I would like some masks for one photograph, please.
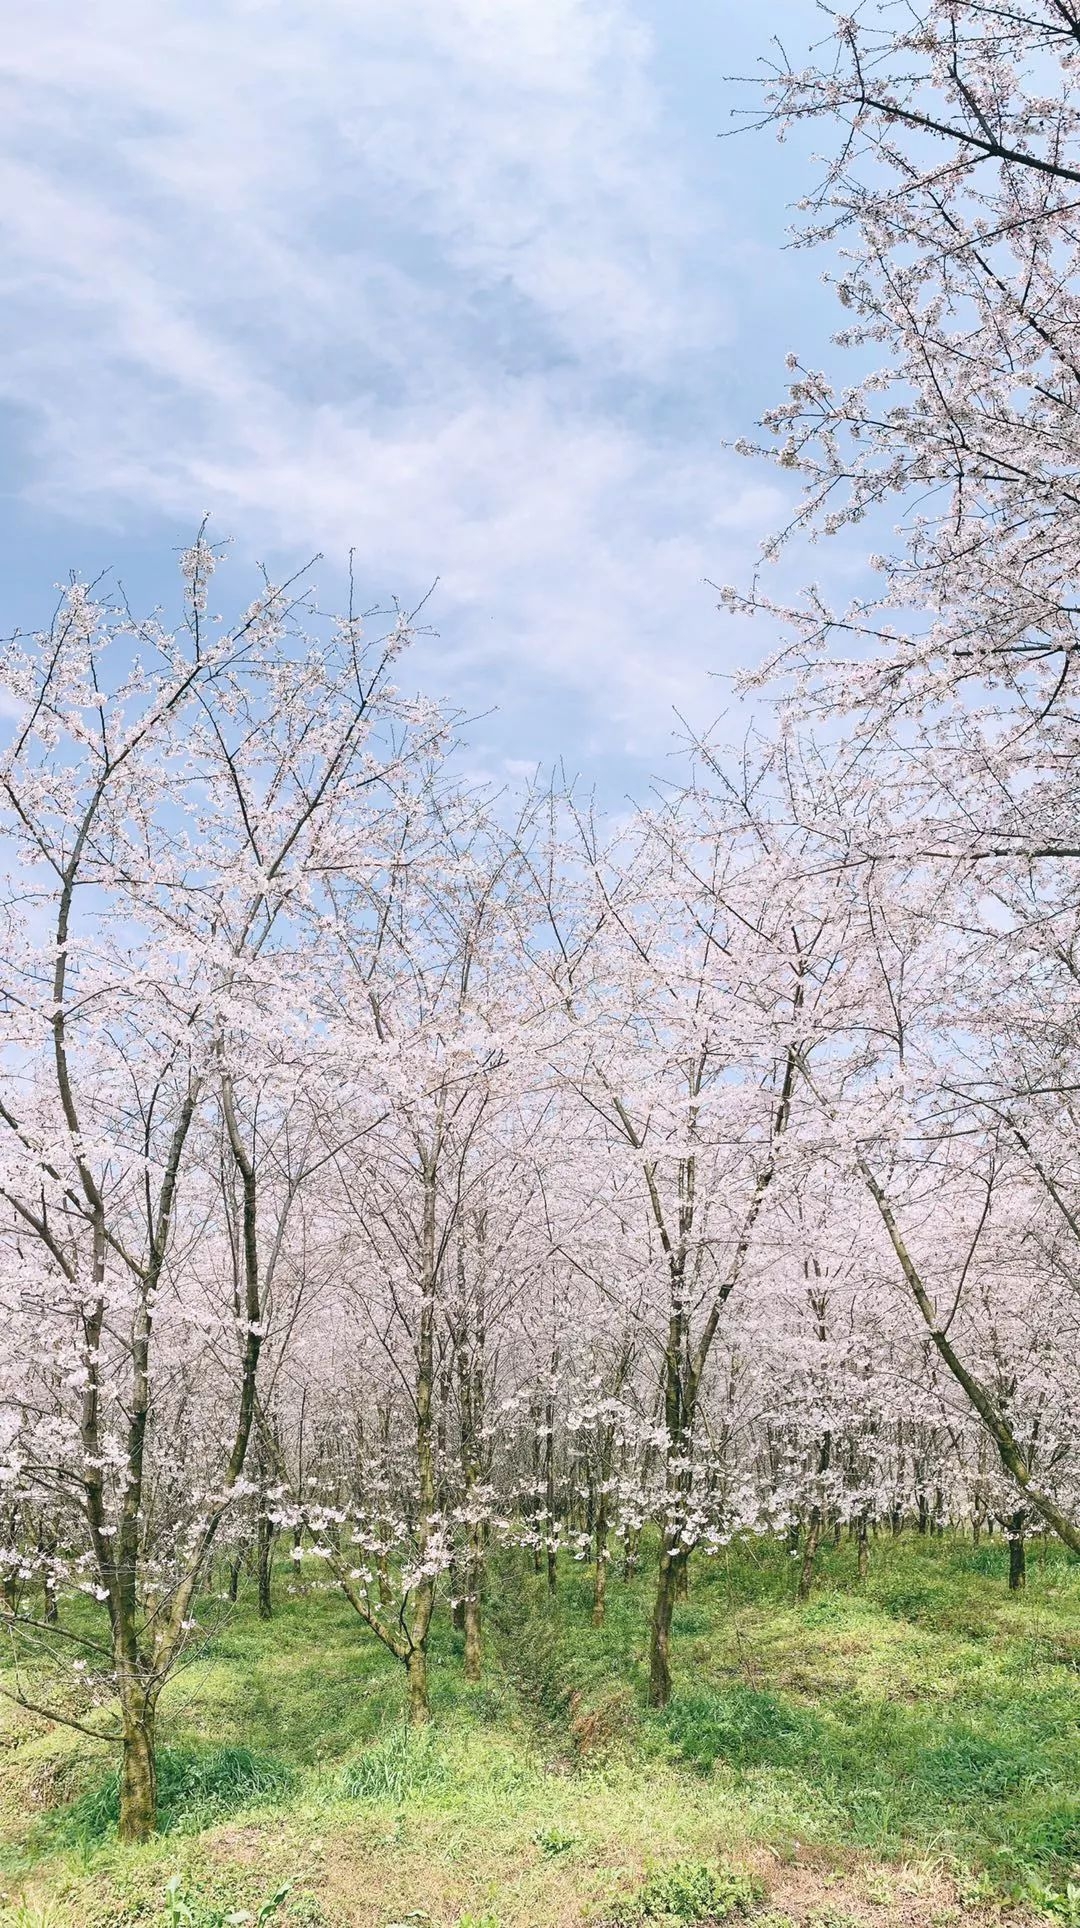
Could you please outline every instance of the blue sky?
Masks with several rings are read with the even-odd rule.
[[[476,763],[496,774],[560,756],[608,788],[663,767],[676,707],[700,723],[730,702],[721,676],[769,640],[719,615],[707,583],[746,576],[760,537],[783,514],[776,476],[724,451],[782,387],[788,346],[823,361],[832,311],[813,258],[783,250],[789,204],[804,186],[805,155],[764,135],[718,141],[741,94],[723,76],[750,70],[772,32],[800,48],[820,29],[811,0],[771,0],[767,9],[715,0],[212,0],[19,0],[0,45],[0,284],[4,628],[40,619],[65,572],[113,568],[143,603],[171,593],[171,554],[209,509],[215,531],[235,539],[217,602],[246,597],[254,557],[278,566],[324,550],[314,578],[330,602],[352,545],[362,598],[413,600],[440,578],[414,672],[427,688],[484,717],[469,731]]]

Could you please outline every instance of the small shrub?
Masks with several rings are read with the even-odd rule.
[[[575,1837],[556,1827],[550,1827],[538,1831],[533,1837],[534,1844],[547,1856],[558,1856],[571,1850],[575,1844]]]
[[[342,1791],[349,1799],[389,1801],[399,1805],[414,1794],[445,1780],[445,1763],[428,1731],[417,1732],[405,1727],[395,1727],[346,1766],[342,1774]]]
[[[721,1865],[679,1863],[667,1869],[653,1871],[635,1894],[622,1903],[610,1919],[619,1928],[634,1928],[641,1922],[694,1925],[724,1922],[747,1912],[762,1895],[761,1885],[744,1872]]]

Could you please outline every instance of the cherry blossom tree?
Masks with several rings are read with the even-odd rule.
[[[107,1634],[86,1644],[103,1691],[117,1698],[119,1726],[52,1710],[96,1737],[113,1730],[121,1743],[121,1836],[141,1840],[155,1822],[154,1722],[160,1691],[192,1632],[192,1608],[218,1527],[244,1487],[271,1270],[304,1160],[281,1185],[278,1123],[264,1134],[259,1108],[283,1109],[281,1041],[294,1034],[304,1006],[295,996],[297,912],[312,905],[341,856],[378,836],[415,728],[426,740],[442,725],[396,698],[388,673],[407,636],[403,622],[368,644],[353,616],[319,630],[312,600],[300,588],[268,585],[234,625],[207,613],[214,554],[203,535],[185,558],[186,615],[177,631],[70,586],[47,633],[8,644],[2,668],[11,723],[0,772],[8,861],[0,1193],[8,1206],[2,1286],[12,1339],[4,1388],[9,1477],[45,1489],[85,1538],[85,1586],[106,1610]],[[169,1450],[170,1392],[193,1345],[201,1345],[217,1378],[213,1435],[183,1467],[187,1504],[158,1536],[149,1504],[156,1456]]]

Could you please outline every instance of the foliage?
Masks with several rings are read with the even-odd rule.
[[[230,1813],[251,1806],[275,1805],[284,1801],[295,1784],[295,1772],[282,1761],[242,1745],[224,1745],[206,1751],[188,1747],[159,1749],[158,1758],[159,1829],[165,1832],[197,1830]],[[102,1841],[115,1830],[119,1816],[119,1773],[115,1770],[56,1815],[49,1830],[59,1844]]]
[[[668,1868],[652,1871],[634,1895],[618,1907],[611,1919],[620,1928],[632,1928],[632,1924],[647,1921],[673,1925],[718,1923],[748,1912],[763,1892],[761,1884],[743,1872],[724,1866],[682,1862]]]
[[[242,1928],[261,1928],[280,1912],[290,1892],[288,1885],[281,1888],[253,1910],[245,1908],[220,1908],[182,1891],[180,1876],[173,1876],[167,1885],[166,1897],[165,1928]]]
[[[345,1766],[341,1778],[342,1791],[348,1799],[404,1802],[417,1793],[437,1787],[446,1776],[445,1762],[435,1739],[427,1728],[417,1731],[399,1724]]]
[[[771,1692],[735,1684],[721,1693],[679,1694],[660,1718],[664,1729],[687,1761],[707,1773],[720,1758],[736,1765],[765,1762],[788,1764],[804,1755],[818,1744],[818,1730],[812,1716],[782,1702]]]
[[[432,1638],[433,1728],[413,1735],[404,1727],[404,1683],[391,1655],[358,1632],[348,1608],[333,1591],[290,1592],[283,1571],[275,1620],[260,1622],[249,1594],[190,1679],[168,1691],[163,1708],[167,1759],[249,1756],[288,1772],[286,1784],[233,1771],[230,1787],[192,1786],[147,1863],[118,1856],[96,1782],[86,1803],[35,1818],[26,1801],[42,1763],[78,1762],[78,1736],[39,1738],[28,1725],[4,1727],[0,1764],[0,1854],[30,1906],[45,1908],[74,1880],[88,1928],[137,1907],[153,1920],[166,1876],[182,1866],[181,1896],[219,1908],[252,1907],[288,1879],[297,1883],[280,1919],[297,1919],[303,1890],[334,1920],[334,1895],[346,1920],[371,1889],[384,1897],[387,1921],[424,1906],[433,1919],[492,1915],[511,1928],[573,1903],[582,1913],[634,1885],[645,1861],[657,1869],[763,1846],[799,1863],[805,1853],[857,1869],[863,1856],[903,1868],[952,1867],[974,1907],[1008,1895],[1065,1917],[1080,1852],[1074,1645],[1080,1630],[1080,1567],[1055,1554],[1034,1565],[1022,1611],[1003,1587],[1004,1548],[973,1563],[970,1541],[908,1534],[879,1543],[866,1587],[857,1588],[853,1547],[825,1547],[816,1597],[799,1605],[785,1549],[750,1540],[693,1565],[683,1641],[669,1710],[650,1714],[641,1626],[651,1576],[613,1581],[606,1625],[593,1627],[586,1576],[564,1560],[554,1603],[521,1558],[500,1558],[488,1656],[493,1692],[532,1613],[571,1671],[582,1705],[600,1704],[616,1679],[630,1691],[634,1717],[608,1752],[581,1754],[568,1695],[538,1698],[528,1679],[502,1678],[496,1724],[484,1696],[463,1680],[460,1644],[446,1616],[437,1616]],[[227,1878],[216,1828],[241,1806],[253,1865],[241,1899]],[[844,1914],[844,1881],[823,1891],[822,1905]]]

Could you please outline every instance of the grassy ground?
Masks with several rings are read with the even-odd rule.
[[[434,1727],[418,1741],[403,1730],[403,1673],[338,1597],[280,1575],[274,1622],[207,1601],[201,1617],[210,1631],[198,1662],[171,1684],[162,1711],[162,1836],[144,1851],[118,1848],[107,1765],[71,1730],[47,1729],[10,1707],[0,1715],[0,1920],[9,1928],[117,1928],[126,1923],[215,1928],[235,1917],[254,1920],[287,1887],[267,1921],[320,1928],[545,1928],[555,1924],[708,1919],[749,1912],[766,1928],[940,1927],[1011,1905],[1080,1924],[1080,1567],[1054,1551],[1034,1558],[1026,1596],[1007,1596],[1004,1549],[909,1539],[878,1544],[866,1588],[857,1587],[847,1547],[827,1550],[817,1596],[796,1607],[792,1563],[777,1546],[747,1545],[698,1566],[676,1622],[676,1695],[664,1717],[643,1710],[647,1586],[610,1585],[608,1626],[591,1629],[587,1574],[567,1568],[554,1607],[519,1559],[505,1558],[492,1576],[486,1682],[470,1690],[462,1680],[457,1635],[440,1624],[432,1660]]]

